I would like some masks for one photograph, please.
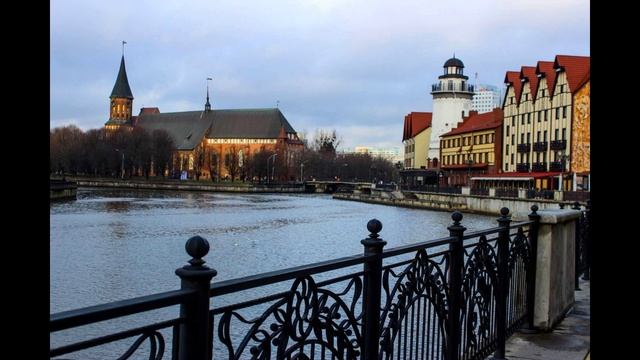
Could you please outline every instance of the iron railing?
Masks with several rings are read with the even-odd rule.
[[[489,196],[489,188],[471,188],[470,190],[470,194],[472,195],[476,195]]]
[[[566,149],[566,140],[552,140],[550,143],[550,149],[553,150],[562,150]]]
[[[582,275],[584,280],[590,280],[591,248],[590,214],[591,206],[590,200],[587,200],[587,204],[581,214],[576,223],[575,248],[575,289],[580,291],[579,284],[579,276]],[[577,210],[581,210],[580,203],[576,201],[573,204],[572,209]]]
[[[518,198],[519,196],[519,189],[515,188],[496,188],[495,191],[495,196],[498,197],[505,197]]]
[[[518,144],[517,147],[517,152],[519,153],[523,153],[530,152],[531,146],[531,144],[529,143],[525,143],[521,144]]]
[[[64,346],[50,349],[50,358],[116,341],[138,337],[120,359],[126,359],[141,349],[150,349],[150,359],[159,359],[164,355],[165,340],[159,329],[173,329],[171,359],[178,359],[233,359],[362,359],[421,358],[454,360],[463,359],[482,359],[495,352],[495,358],[504,359],[506,338],[522,325],[533,330],[533,315],[537,238],[540,217],[535,204],[527,222],[511,223],[508,208],[502,208],[497,227],[468,233],[461,222],[463,215],[456,211],[447,237],[385,250],[386,241],[378,237],[383,225],[373,218],[367,225],[370,235],[360,242],[365,246],[363,254],[210,284],[217,272],[203,264],[210,247],[206,240],[197,236],[187,240],[186,250],[192,258],[187,266],[176,270],[182,285],[180,290],[55,314],[50,316],[50,333],[106,320],[180,304],[180,317],[162,322]],[[217,305],[218,299],[231,294],[241,295],[242,301],[227,305]],[[340,273],[328,279],[321,279],[336,271]],[[144,341],[149,341],[149,347],[140,347]]]
[[[537,142],[533,143],[533,150],[538,152],[542,151],[546,151],[548,147],[548,142],[544,141],[542,142]]]
[[[455,194],[462,194],[462,187],[455,187],[432,185],[418,185],[402,184],[400,188],[403,190],[409,191],[428,192],[440,193]]]

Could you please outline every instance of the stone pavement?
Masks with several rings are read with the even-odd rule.
[[[580,279],[580,290],[575,292],[575,304],[564,319],[558,324],[552,332],[527,335],[516,331],[506,342],[506,358],[510,360],[524,359],[529,360],[580,360],[589,359],[590,341],[590,282]]]

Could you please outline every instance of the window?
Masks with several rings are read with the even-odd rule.
[[[542,111],[538,111],[538,113],[537,122],[541,122],[542,115]]]
[[[506,152],[508,155],[509,151],[509,144],[507,144],[506,147]]]
[[[511,125],[514,126],[515,126],[515,116],[511,118]]]
[[[567,116],[567,110],[568,106],[564,106],[563,109],[563,118],[566,118]]]
[[[524,142],[524,138],[525,134],[523,132],[521,135],[520,144],[523,144]]]
[[[511,144],[514,145],[515,143],[515,134],[512,134],[511,137]]]
[[[527,144],[531,143],[530,142],[530,133],[528,133],[526,134],[527,140]]]
[[[543,152],[542,155],[542,162],[545,163],[546,163],[546,152]]]
[[[540,142],[540,139],[541,131],[537,131],[536,141],[539,142]]]
[[[566,140],[566,128],[563,128],[562,131],[562,140]]]
[[[531,113],[527,113],[526,116],[527,114],[527,124],[530,124],[531,123],[530,119],[531,115]]]
[[[550,110],[545,110],[544,113],[544,121],[547,121],[548,117],[548,114]]]
[[[560,109],[559,107],[557,108],[556,109],[555,119],[559,119],[560,113]]]
[[[514,155],[512,152],[511,157],[510,161],[511,160],[510,162],[512,166],[514,163]]]
[[[525,117],[525,116],[523,113],[521,116],[521,125],[524,125]]]
[[[544,138],[543,136],[543,141],[546,142],[547,140],[547,130],[545,130],[543,134]]]
[[[555,129],[555,140],[559,140],[559,129]]]

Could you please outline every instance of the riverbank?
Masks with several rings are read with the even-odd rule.
[[[529,213],[532,205],[536,205],[541,209],[558,209],[560,202],[552,200],[538,199],[525,199],[515,198],[493,197],[477,195],[470,195],[435,193],[419,193],[415,192],[409,193],[405,193],[398,191],[392,192],[380,192],[374,195],[362,194],[337,193],[333,195],[334,199],[355,201],[392,206],[443,211],[451,212],[456,210],[466,213],[473,213],[487,215],[499,215],[500,208],[505,207],[510,209],[512,213]]]
[[[72,181],[68,181],[64,179],[50,179],[50,201],[71,200],[75,200],[77,192],[77,183]]]
[[[118,179],[89,179],[77,178],[75,179],[79,187],[101,187],[131,189],[160,190],[202,191],[209,192],[259,193],[302,193],[306,190],[302,184],[263,184],[241,183],[218,183],[190,180],[185,181],[177,180],[142,180],[126,179],[122,180]]]

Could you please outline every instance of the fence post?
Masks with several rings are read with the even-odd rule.
[[[185,323],[180,325],[179,338],[178,360],[205,360],[211,356],[212,343],[209,338],[210,333],[209,328],[210,324],[209,317],[209,292],[211,280],[218,272],[203,265],[205,261],[201,259],[208,253],[210,248],[207,240],[199,236],[194,236],[187,241],[185,247],[187,252],[192,258],[188,265],[174,271],[181,278],[181,289],[191,289],[196,291],[195,296],[189,301],[180,305],[180,316],[185,318]]]
[[[529,230],[530,261],[526,276],[527,286],[526,285],[527,292],[526,296],[527,306],[527,320],[524,326],[520,330],[520,332],[530,334],[537,333],[538,329],[534,325],[535,292],[537,264],[537,248],[539,224],[541,216],[537,212],[539,208],[535,204],[531,207],[532,213],[528,215],[530,221],[534,221]]]
[[[585,250],[584,254],[586,263],[584,271],[583,280],[590,280],[591,253],[591,202],[589,198],[586,205],[585,216],[586,226],[584,229],[586,233],[584,238],[585,244]]]
[[[575,229],[574,258],[575,267],[574,276],[574,290],[581,290],[579,286],[579,276],[582,269],[580,258],[581,259],[580,247],[581,241],[581,233],[582,213],[581,216],[575,220]],[[580,211],[580,205],[577,201],[573,203],[572,209]]]
[[[497,219],[500,228],[501,228],[497,242],[498,252],[497,254],[498,258],[498,282],[496,298],[496,326],[497,344],[493,359],[498,360],[505,360],[506,330],[506,320],[508,288],[509,281],[508,276],[509,245],[510,231],[509,227],[511,220],[509,216],[509,208],[503,207],[500,211],[501,217]]]
[[[448,323],[448,336],[446,340],[446,360],[458,360],[460,356],[459,346],[460,347],[462,331],[461,330],[460,319],[462,296],[462,279],[464,263],[463,236],[466,228],[459,223],[463,217],[462,213],[455,211],[451,217],[454,222],[448,229],[451,237],[457,238],[449,244],[449,249],[451,257],[449,264],[449,309],[447,321]]]
[[[381,285],[382,269],[382,258],[377,256],[371,259],[367,259],[364,263],[363,300],[364,319],[363,320],[363,332],[364,346],[362,359],[378,359],[379,350],[380,328]],[[382,228],[382,223],[376,219],[372,219],[367,224],[367,228],[370,233],[368,238],[360,240],[364,247],[364,256],[378,255],[382,254],[383,247],[388,243],[378,236]]]

